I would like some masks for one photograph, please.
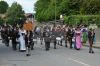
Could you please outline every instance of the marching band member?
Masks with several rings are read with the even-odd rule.
[[[27,52],[26,56],[30,56],[30,50],[32,49],[33,51],[33,42],[32,44],[33,40],[32,37],[33,39],[33,35],[32,31],[27,31],[27,34],[25,36],[25,43],[27,50],[26,48]]]
[[[16,40],[18,36],[18,32],[16,27],[13,27],[12,32],[11,30],[11,34],[12,46],[13,50],[17,50],[16,45],[17,47],[17,41]]]
[[[50,34],[47,32],[45,32],[44,40],[45,44],[46,51],[48,51],[50,47],[51,37],[50,39]]]
[[[72,45],[73,44],[72,40],[74,35],[74,30],[73,32],[72,25],[68,30],[67,35],[70,46],[71,50],[73,48]]]

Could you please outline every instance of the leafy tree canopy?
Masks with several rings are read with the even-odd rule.
[[[62,14],[64,14],[68,16],[73,15],[96,15],[100,14],[100,3],[99,5],[100,1],[100,0],[38,0],[35,5],[36,17],[38,21],[45,21],[54,20],[55,16],[55,5],[56,7],[56,16],[58,20],[60,18],[58,17]]]
[[[2,14],[6,13],[6,12],[8,8],[8,3],[4,1],[0,1],[0,14]]]

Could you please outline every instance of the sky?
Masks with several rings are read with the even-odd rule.
[[[37,0],[3,0],[6,1],[9,5],[10,7],[14,1],[15,2],[16,2],[20,4],[25,12],[26,13],[34,13],[35,12],[34,9],[34,4],[35,4]]]

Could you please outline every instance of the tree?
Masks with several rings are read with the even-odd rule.
[[[4,1],[0,1],[0,14],[2,14],[6,13],[6,12],[8,8],[8,3]]]
[[[47,21],[54,20],[55,16],[55,5],[56,7],[56,16],[58,20],[60,18],[58,17],[62,14],[69,16],[74,15],[96,15],[100,14],[100,3],[99,5],[100,1],[100,0],[38,0],[35,5],[36,17],[38,21]],[[56,2],[56,6],[55,4]]]
[[[4,22],[4,21],[0,16],[0,24],[1,26]]]
[[[47,14],[47,10],[50,2],[50,0],[38,0],[35,5],[36,16],[37,20],[41,22],[42,21],[46,21]]]
[[[80,9],[81,13],[90,15],[94,15],[98,14],[96,15],[100,14],[100,0],[84,0],[82,6],[81,7],[81,11]]]
[[[10,6],[12,7],[9,7],[6,14],[7,18],[6,20],[7,20],[9,24],[9,21],[12,25],[13,24],[17,21],[19,21],[19,19],[21,19],[25,18],[25,15],[23,14],[25,14],[23,10],[22,11],[22,6],[16,2],[15,2]]]

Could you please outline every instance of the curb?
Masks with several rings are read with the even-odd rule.
[[[100,47],[97,46],[93,46],[93,48],[95,48],[100,49]],[[90,46],[87,45],[82,45],[88,47]]]

